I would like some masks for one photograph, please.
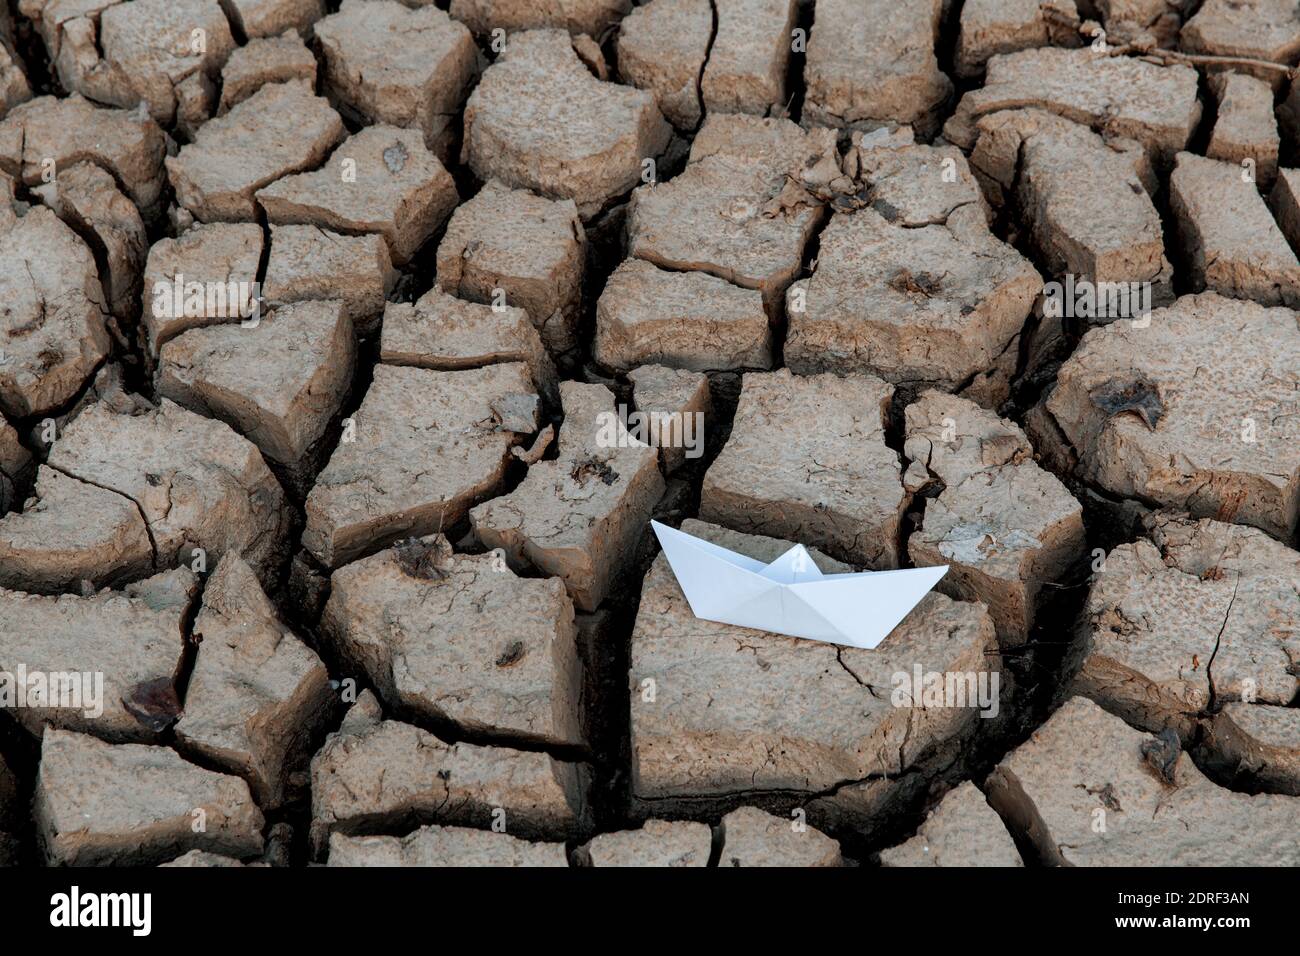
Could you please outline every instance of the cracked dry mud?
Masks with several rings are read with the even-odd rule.
[[[1289,1],[930,0],[17,0],[0,22],[0,866],[1054,866],[1300,864],[1300,80],[1300,29]],[[801,543],[824,573],[948,565],[948,574],[875,649],[835,646],[696,618],[654,538],[651,518],[764,562]]]

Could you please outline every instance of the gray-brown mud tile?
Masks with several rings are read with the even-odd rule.
[[[808,44],[805,77],[807,88],[802,117],[805,123],[868,130],[891,125],[914,125],[922,138],[929,139],[938,128],[943,110],[953,91],[952,81],[939,69],[934,47],[944,3],[938,0],[820,0]]]
[[[309,224],[343,233],[379,233],[387,242],[395,266],[405,265],[425,241],[444,223],[459,201],[455,183],[438,158],[426,149],[419,132],[388,126],[367,127],[342,143],[321,170],[285,177],[258,191],[256,198],[272,224]]]
[[[722,842],[719,867],[839,867],[845,865],[837,842],[799,819],[797,815],[784,819],[753,807],[741,807],[724,816],[719,825],[719,836]]]
[[[1176,153],[1185,148],[1201,116],[1201,106],[1198,97],[1198,73],[1188,65],[1159,66],[1137,58],[1096,53],[1089,47],[1076,50],[1045,47],[996,56],[989,60],[984,85],[966,93],[944,126],[944,138],[967,151],[973,147],[978,135],[976,124],[981,116],[1007,109],[1041,108],[1113,135],[1125,137],[1138,141],[1162,166],[1171,164]]]
[[[170,748],[140,744],[111,744],[77,733],[51,729],[43,739],[33,811],[38,837],[47,865],[78,866],[134,866],[161,863],[193,848],[236,858],[255,856],[262,851],[264,819],[243,780],[190,765]]]
[[[1100,866],[1293,866],[1300,862],[1300,841],[1296,833],[1297,798],[1270,794],[1251,795],[1227,790],[1208,780],[1177,744],[1137,731],[1085,698],[1075,697],[1066,702],[1044,725],[1000,763],[985,784],[990,804],[1034,845],[1042,861],[1051,865]]]
[[[155,221],[162,211],[161,196],[165,180],[164,159],[167,150],[165,134],[145,112],[97,107],[76,92],[65,98],[43,96],[12,109],[0,124],[0,168],[32,187],[76,163],[90,161],[110,172],[139,209],[146,224]]]
[[[650,93],[597,79],[574,53],[568,34],[557,30],[534,30],[511,36],[503,52],[485,73],[465,106],[462,158],[482,180],[499,179],[511,187],[531,189],[551,198],[573,200],[584,219],[589,219],[612,201],[643,181],[646,160],[653,162],[667,147],[671,133]]]
[[[1020,428],[968,400],[929,390],[906,409],[905,455],[941,483],[938,495],[926,500],[922,527],[909,536],[908,555],[917,566],[949,565],[949,572],[937,587],[960,599],[981,601],[989,608],[1003,644],[1018,645],[1027,640],[1043,601],[1085,555],[1086,541],[1081,506],[1057,478],[1034,462],[1034,450]]]
[[[508,569],[499,554],[455,555],[444,537],[404,540],[394,547],[333,572],[331,593],[319,627],[342,657],[366,677],[392,712],[451,724],[478,737],[553,746],[585,747],[581,708],[582,672],[577,653],[573,607],[560,580],[519,578]]]
[[[527,363],[538,392],[559,399],[555,368],[524,308],[512,306],[495,307],[454,297],[434,287],[414,303],[388,303],[385,308],[380,341],[380,361],[387,364],[404,365],[437,370],[463,370],[501,363],[520,362]]]
[[[879,569],[896,567],[899,559],[899,527],[910,497],[903,488],[898,454],[885,444],[884,419],[894,388],[876,377],[796,376],[784,369],[772,373],[746,373],[730,437],[704,478],[700,506],[700,518],[742,531],[798,540],[842,560]]]
[[[469,30],[432,4],[415,8],[390,0],[344,0],[340,9],[315,25],[315,33],[324,57],[324,89],[334,103],[352,118],[367,124],[384,124],[413,129],[423,134],[425,145],[442,159],[447,159],[450,140],[455,134],[454,121],[469,88],[480,73],[480,56]]]
[[[891,790],[907,787],[894,779],[926,756],[959,747],[980,721],[977,699],[960,706],[921,707],[922,688],[911,688],[913,671],[971,674],[982,687],[987,708],[995,707],[1000,677],[993,622],[983,607],[930,593],[876,650],[866,650],[782,636],[695,618],[664,556],[659,555],[646,578],[632,640],[630,676],[633,810],[637,813],[701,816],[749,802],[788,816],[791,808],[806,807],[806,822],[819,828],[869,829]],[[771,561],[788,549],[788,541],[742,534],[688,519],[682,530],[758,560]],[[847,567],[814,551],[813,558],[825,573],[844,572]]]
[[[706,867],[710,859],[713,835],[711,828],[703,823],[651,819],[640,828],[600,834],[576,850],[575,858],[581,866],[608,867]]]
[[[498,491],[515,445],[537,428],[538,400],[527,366],[519,362],[463,371],[439,371],[387,365],[377,365],[369,391],[349,424],[345,422],[342,438],[308,498],[303,543],[326,567],[335,567],[408,536],[422,536],[453,527],[477,501]]]
[[[515,567],[536,569],[563,579],[577,608],[592,612],[621,582],[635,560],[636,550],[654,506],[665,491],[656,451],[627,433],[618,417],[613,395],[604,385],[563,382],[560,387],[565,417],[559,431],[559,457],[534,463],[522,483],[510,494],[475,507],[470,514],[477,537],[487,548],[501,548]]]
[[[403,837],[331,835],[327,866],[343,867],[568,867],[568,861],[564,843],[528,841],[503,833],[452,826],[427,825]]]
[[[1198,720],[1214,703],[1245,702],[1255,707],[1287,706],[1300,690],[1300,627],[1294,613],[1295,590],[1300,584],[1300,554],[1255,529],[1211,520],[1157,516],[1149,519],[1149,537],[1116,547],[1104,559],[1091,587],[1083,617],[1083,664],[1074,681],[1074,689],[1139,728],[1155,733],[1171,727],[1188,743],[1196,736]]]
[[[268,811],[278,809],[290,795],[291,776],[304,774],[311,756],[311,746],[330,718],[335,698],[324,663],[283,624],[251,569],[237,555],[224,556],[207,581],[193,633],[202,639],[186,692],[183,714],[175,729],[178,749],[246,779],[260,808]]]
[[[437,251],[436,287],[460,299],[502,307],[524,308],[545,344],[553,353],[562,354],[578,347],[578,325],[581,320],[582,284],[587,248],[586,235],[572,200],[549,200],[523,189],[512,189],[497,180],[490,180],[476,195],[453,212]]]
[[[382,718],[375,698],[366,690],[348,713],[340,730],[330,735],[312,762],[312,845],[315,856],[323,856],[331,834],[364,835],[434,823],[502,832],[522,839],[556,841],[578,836],[589,824],[586,765],[558,761],[543,753],[461,743],[449,744],[411,725]]]
[[[654,363],[694,371],[768,369],[772,365],[772,334],[760,291],[741,287],[703,272],[683,272],[661,269],[646,260],[633,258],[623,261],[609,278],[597,304],[594,356],[598,362],[615,370],[627,370],[643,363]]]
[[[180,204],[200,221],[254,222],[257,218],[255,192],[279,178],[321,165],[331,150],[347,136],[341,119],[325,98],[316,96],[305,79],[267,85],[226,113],[200,126],[193,141],[181,148],[178,155],[166,159],[167,172]]]
[[[0,589],[0,665],[5,675],[7,705],[20,725],[38,738],[56,728],[90,734],[114,742],[150,742],[178,716],[180,703],[174,683],[184,650],[185,628],[200,586],[197,577],[187,569],[177,569],[127,586],[123,591],[102,591],[88,595],[35,595]]]
[[[1046,455],[1061,450],[1077,460],[1076,475],[1110,493],[1221,520],[1256,526],[1283,540],[1291,539],[1300,512],[1300,322],[1298,313],[1208,293],[1181,297],[1172,306],[1152,312],[1145,324],[1123,321],[1090,330],[1062,369],[1045,406],[1060,434],[1038,450]]]
[[[37,206],[0,237],[0,331],[0,411],[15,419],[61,410],[81,392],[110,351],[111,343],[105,321],[107,308],[93,252],[51,209]]]
[[[881,865],[889,867],[1021,867],[1023,862],[1012,838],[1002,821],[986,801],[983,793],[967,780],[948,793],[922,824],[916,836],[901,844],[881,852]]]

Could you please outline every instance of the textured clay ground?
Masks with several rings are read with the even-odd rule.
[[[1300,864],[1300,82],[1300,23],[1289,0],[552,0],[17,0],[0,21],[0,864],[22,865],[956,866]],[[801,542],[825,572],[950,565],[946,579],[873,651],[812,642],[695,619],[649,528],[652,517],[764,561]],[[1152,310],[1117,315],[1070,291],[1129,283]],[[34,692],[60,675],[103,681],[97,707]],[[632,411],[649,424],[633,438],[610,422]]]

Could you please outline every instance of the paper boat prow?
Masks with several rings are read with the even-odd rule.
[[[652,520],[652,526],[693,613],[700,618],[808,639],[866,648],[876,648],[947,572],[948,566],[823,575],[803,545],[795,545],[768,565]]]

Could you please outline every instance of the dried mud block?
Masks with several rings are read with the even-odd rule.
[[[956,147],[889,143],[878,146],[864,144],[860,137],[854,148],[858,177],[867,188],[864,201],[891,222],[911,228],[944,223],[952,212],[967,205],[974,205],[983,211],[986,219],[992,218],[981,189],[964,155]]]
[[[447,372],[385,365],[376,366],[369,390],[307,500],[303,545],[327,567],[335,567],[408,536],[424,536],[457,524],[473,504],[499,489],[511,457],[510,448],[537,428],[538,402],[527,367],[520,362],[464,371]]]
[[[832,169],[837,175],[843,173],[839,166],[838,137],[835,131],[821,128],[805,129],[787,119],[720,113],[708,118],[692,141],[688,162],[696,163],[714,156],[751,160],[762,165],[774,174],[782,174],[799,179],[801,183],[810,182],[805,177]]]
[[[705,428],[712,411],[709,379],[702,373],[673,369],[658,365],[644,365],[630,371],[628,377],[633,386],[633,400],[647,443],[659,449],[664,473],[671,474],[688,459],[694,460],[701,457],[705,449]]]
[[[243,867],[247,865],[233,858],[200,850],[192,850],[168,862],[158,864],[159,867],[174,868],[230,868]]]
[[[501,363],[522,362],[528,365],[538,392],[559,398],[555,368],[527,314],[522,308],[507,306],[499,310],[488,305],[465,301],[446,294],[435,287],[414,303],[388,303],[385,309],[380,342],[380,362],[438,370],[463,370]]]
[[[202,850],[235,858],[253,857],[262,851],[264,817],[253,801],[244,780],[192,766],[169,748],[138,744],[113,745],[77,733],[51,730],[44,738],[33,806],[37,833],[48,866],[132,866],[156,864],[174,858],[178,851]],[[201,830],[193,824],[202,819]]]
[[[913,838],[897,846],[880,852],[881,864],[887,867],[1020,867],[1024,865],[1013,841],[1000,818],[989,806],[980,790],[967,780],[948,793],[927,818]]]
[[[0,519],[0,586],[24,591],[51,593],[77,589],[83,580],[95,587],[115,586],[145,576],[154,569],[153,555],[147,528],[134,502],[118,493],[76,479],[43,465],[38,470],[34,491],[19,513],[9,514]]]
[[[205,73],[192,73],[175,87],[176,108],[174,124],[177,133],[186,140],[192,140],[198,128],[215,114],[218,101],[218,93],[215,81]]]
[[[1178,225],[1179,239],[1191,267],[1192,281],[1197,291],[1208,290],[1235,298],[1250,299],[1265,305],[1300,305],[1300,263],[1273,219],[1256,186],[1242,167],[1181,152],[1169,183],[1170,206]]]
[[[493,180],[453,213],[437,250],[435,279],[437,288],[453,296],[473,302],[524,309],[546,345],[553,353],[562,354],[578,347],[578,326],[581,320],[582,284],[587,248],[586,235],[572,200],[553,201]]]
[[[392,0],[373,2],[345,0],[340,9],[315,25],[315,34],[324,56],[324,87],[331,100],[357,120],[413,129],[423,134],[425,145],[445,159],[456,116],[480,70],[479,52],[468,29],[431,4],[414,10]]]
[[[1173,306],[1152,312],[1148,328],[1123,321],[1090,331],[1060,371],[1057,386],[1047,400],[1046,409],[1079,459],[1078,475],[1111,494],[1186,511],[1191,515],[1256,526],[1286,541],[1294,532],[1300,512],[1300,417],[1297,413],[1297,384],[1300,379],[1300,320],[1295,312],[1209,294],[1181,297]]]
[[[21,60],[13,51],[8,44],[0,44],[0,115],[3,115],[18,105],[31,99],[33,94]]]
[[[48,413],[66,405],[80,392],[110,351],[111,343],[105,323],[106,305],[93,253],[78,236],[48,208],[34,208],[8,231],[0,234],[0,298],[4,323],[0,325],[0,411],[14,419]]]
[[[963,78],[974,78],[981,75],[989,58],[995,55],[1046,46],[1075,46],[1079,44],[1078,30],[1080,19],[1074,0],[971,0],[961,8],[960,28],[955,54],[955,73]]]
[[[985,786],[989,801],[1013,830],[1024,834],[1048,865],[1107,866],[1293,866],[1300,862],[1300,846],[1295,836],[1296,802],[1292,797],[1265,794],[1253,796],[1220,788],[1205,777],[1187,754],[1134,729],[1085,698],[1074,697],[994,770]]]
[[[565,32],[541,29],[513,36],[469,98],[465,110],[462,158],[482,180],[499,179],[508,186],[531,189],[551,198],[573,200],[585,221],[642,181],[643,161],[660,156],[672,135],[649,92],[597,80],[576,55]]]
[[[114,412],[101,402],[91,406],[70,423],[50,451],[49,467],[123,496],[134,502],[147,524],[157,568],[174,567],[191,563],[194,548],[204,549],[209,566],[227,551],[242,555],[265,583],[273,580],[284,558],[289,520],[282,490],[255,446],[221,423],[200,417],[164,399],[156,409],[139,414]],[[106,530],[112,515],[88,514],[92,526]],[[53,532],[61,520],[52,514],[40,522]]]
[[[989,231],[981,207],[970,203],[953,210],[944,223],[912,228],[889,221],[873,209],[837,214],[823,232],[815,272],[793,284],[785,296],[790,325],[785,350],[786,364],[797,373],[871,373],[896,384],[925,383],[956,391],[993,366],[1017,342],[1043,282],[1031,263]],[[1003,373],[999,392],[1009,388],[1009,375]]]
[[[1214,719],[1210,740],[1210,745],[1220,757],[1236,767],[1237,771],[1248,775],[1273,792],[1300,796],[1300,708],[1230,701]]]
[[[343,142],[321,170],[286,177],[257,192],[256,198],[272,224],[307,224],[344,233],[379,233],[387,241],[394,264],[404,265],[455,209],[459,199],[453,177],[425,147],[419,132],[388,126],[367,127]]]
[[[709,826],[701,823],[650,819],[639,829],[600,834],[577,849],[575,856],[580,865],[600,867],[706,867],[711,857],[713,832]]]
[[[300,37],[293,31],[282,35],[257,38],[234,50],[222,70],[222,87],[218,113],[223,115],[266,85],[301,80],[314,88],[317,74],[317,61]]]
[[[543,753],[459,743],[446,744],[433,735],[408,724],[380,718],[366,691],[336,734],[331,734],[312,762],[312,810],[311,841],[315,856],[321,857],[332,834],[361,836],[433,823],[487,830],[504,825],[504,833],[526,840],[548,841],[572,839],[589,826],[586,765],[559,761]]]
[[[1187,52],[1219,56],[1240,57],[1292,64],[1300,54],[1300,23],[1296,18],[1294,6],[1287,0],[1205,0],[1184,26],[1179,37],[1180,48]]]
[[[297,466],[322,436],[348,393],[357,356],[352,324],[336,301],[304,302],[280,308],[253,327],[224,325],[192,330],[167,342],[160,355],[156,384],[161,395],[193,411],[222,420],[259,447],[268,458],[287,466]]]
[[[761,293],[704,273],[663,270],[643,259],[628,259],[621,263],[608,280],[597,304],[594,358],[611,369],[623,371],[647,362],[696,371],[768,369],[773,365],[772,336]]]
[[[1090,283],[1150,283],[1152,299],[1160,304],[1171,297],[1172,270],[1165,257],[1162,222],[1150,195],[1157,183],[1143,148],[1133,140],[1106,139],[1083,126],[1042,110],[1005,110],[984,116],[977,122],[978,137],[970,162],[997,202],[1017,211],[1029,223],[1031,240],[1053,275],[1070,275]],[[1112,319],[1109,300],[1082,317],[1101,323]]]
[[[263,292],[268,303],[274,308],[299,302],[332,300],[341,301],[344,312],[359,334],[368,336],[376,331],[386,306],[387,298],[397,280],[387,244],[382,236],[374,234],[354,236],[340,234],[312,225],[278,225],[271,228],[271,252],[267,263]]]
[[[558,458],[534,463],[521,485],[510,494],[474,507],[469,514],[478,538],[487,548],[501,548],[515,567],[532,568],[563,579],[577,608],[592,612],[619,583],[634,560],[637,546],[653,508],[665,490],[657,462],[657,451],[635,440],[622,427],[614,407],[614,397],[605,386],[562,381],[560,388],[565,417],[560,429]]]
[[[167,172],[180,204],[200,221],[253,221],[257,218],[254,194],[261,188],[286,175],[319,166],[327,155],[347,135],[341,119],[324,98],[316,96],[306,81],[268,84],[225,114],[211,120],[199,128],[192,143],[183,146],[177,156],[166,158]]]
[[[39,738],[53,728],[91,734],[113,742],[150,741],[175,717],[179,706],[172,683],[181,659],[190,609],[200,587],[197,578],[185,568],[146,579],[119,592],[103,591],[90,596],[29,594],[0,589],[0,665],[6,676],[6,705],[20,725]],[[153,712],[153,699],[170,696],[175,708]],[[16,685],[26,676],[25,700],[12,699],[24,691]]]
[[[1078,49],[1040,48],[992,57],[988,63],[985,85],[965,94],[942,130],[947,140],[969,152],[978,137],[977,123],[981,116],[1007,109],[1039,108],[1111,135],[1137,140],[1160,165],[1171,164],[1176,153],[1185,148],[1201,116],[1196,69],[1182,65],[1160,66],[1137,58],[1096,53],[1090,48]]]
[[[335,833],[330,837],[328,867],[568,867],[567,854],[563,843],[532,842],[501,833],[457,827],[431,825],[420,828],[405,837],[377,836],[350,837]]]
[[[646,578],[631,644],[630,686],[633,808],[638,813],[670,813],[698,817],[745,802],[788,814],[790,806],[807,806],[807,822],[824,830],[823,816],[854,828],[869,824],[877,794],[859,792],[845,782],[860,781],[894,786],[884,778],[901,775],[940,750],[958,748],[980,719],[974,699],[966,706],[913,708],[907,695],[897,707],[890,700],[901,692],[897,675],[909,676],[917,665],[927,671],[977,674],[999,671],[993,622],[979,604],[954,602],[938,593],[929,594],[875,650],[842,647],[696,619],[663,555],[659,555]],[[772,561],[791,546],[787,541],[741,534],[689,519],[682,530],[758,560]],[[815,552],[813,559],[826,574],[847,571],[846,567]]]
[[[839,867],[844,865],[838,842],[796,819],[782,819],[753,807],[741,807],[724,816],[719,826],[722,848],[718,866],[723,867]]]
[[[391,712],[454,725],[460,734],[547,746],[586,746],[581,726],[582,673],[577,654],[573,607],[560,580],[517,578],[496,555],[455,555],[444,537],[411,540],[336,571],[320,628],[340,654],[367,678]]]
[[[1272,185],[1278,169],[1279,136],[1273,108],[1273,91],[1264,81],[1239,73],[1229,72],[1211,75],[1209,84],[1218,102],[1218,110],[1211,139],[1206,149],[1206,157],[1232,163],[1245,170],[1265,190]]]
[[[717,26],[700,81],[704,110],[725,113],[746,113],[760,116],[782,112],[790,97],[786,88],[786,75],[791,52],[791,34],[796,20],[798,5],[796,0],[715,0]]]
[[[112,176],[102,168],[85,161],[60,172],[55,182],[36,187],[32,191],[80,236],[93,236],[103,254],[103,292],[113,316],[124,319],[133,317],[140,301],[141,275],[149,245],[144,223],[134,203],[121,192]]]
[[[322,0],[222,0],[222,5],[232,23],[243,35],[251,40],[279,35],[288,30],[295,30],[305,35],[323,15],[325,6]]]
[[[1105,28],[1107,42],[1111,44],[1144,43],[1150,41],[1153,45],[1165,48],[1176,48],[1183,17],[1188,6],[1180,0],[1097,0],[1093,5]]]
[[[1034,462],[1034,449],[1019,426],[962,398],[929,390],[906,409],[905,456],[939,480],[941,492],[926,501],[923,524],[908,540],[908,555],[917,566],[949,565],[950,571],[937,587],[959,599],[982,601],[994,619],[1002,644],[1020,645],[1029,637],[1044,593],[1063,581],[1071,567],[1082,557],[1087,546],[1081,506],[1057,478]]]
[[[165,134],[149,116],[138,110],[131,111],[96,107],[76,93],[64,98],[43,96],[12,109],[0,124],[0,168],[31,186],[39,185],[52,170],[55,174],[80,162],[92,162],[110,172],[139,209],[145,222],[154,222],[162,211],[160,198],[164,182]]]
[[[0,232],[6,232],[15,226],[19,219],[26,214],[30,207],[29,203],[17,199],[15,182],[14,177],[0,170]]]
[[[331,715],[334,699],[324,663],[281,622],[253,572],[237,555],[223,558],[205,585],[202,608],[194,624],[194,633],[202,640],[186,694],[184,712],[175,729],[178,748],[246,779],[259,806],[265,810],[277,809],[287,798],[290,773],[307,769],[313,741]]]
[[[909,498],[901,485],[898,455],[885,444],[884,421],[894,388],[875,377],[797,376],[784,369],[775,372],[746,374],[730,437],[722,452],[705,475],[700,502],[700,519],[743,531],[799,540],[841,560],[878,569],[895,568],[899,559],[899,526]]]
[[[708,0],[654,0],[636,8],[621,22],[617,40],[618,66],[620,77],[625,83],[653,93],[660,111],[678,130],[691,131],[698,126],[702,117],[700,94],[701,69],[705,62],[713,29],[713,13]],[[784,74],[778,81],[784,85]]]
[[[99,17],[98,35],[90,34],[83,42],[81,31],[65,23],[65,39],[54,62],[64,86],[100,101],[128,109],[143,103],[154,120],[166,128],[177,118],[178,89],[197,74],[215,76],[236,44],[219,0],[134,0],[105,7]]]
[[[586,34],[598,38],[623,18],[632,8],[632,0],[560,0],[539,4],[532,0],[452,0],[450,8],[452,17],[467,24],[474,33],[482,35],[499,28],[509,32],[549,27],[565,29],[574,34]]]
[[[1171,727],[1190,743],[1199,718],[1213,702],[1244,701],[1285,707],[1300,689],[1300,625],[1294,612],[1296,587],[1300,585],[1300,555],[1257,530],[1213,521],[1158,517],[1150,525],[1151,541],[1143,539],[1112,549],[1095,578],[1086,604],[1083,629],[1087,639],[1082,667],[1074,681],[1074,690],[1141,729],[1156,733]]]
[[[788,182],[822,162],[839,169],[833,130],[804,132],[789,121],[716,113],[706,122],[692,147],[691,160],[684,171],[667,182],[642,185],[631,194],[627,225],[629,254],[669,270],[706,272],[740,286],[761,291],[770,316],[776,314],[783,290],[803,268],[803,249],[825,216],[824,207],[815,198],[791,207],[780,201]]]
[[[255,223],[214,223],[195,225],[178,237],[161,239],[149,250],[143,283],[145,299],[141,323],[149,356],[156,358],[164,343],[182,332],[207,325],[242,321],[244,317],[240,309],[253,295],[264,244],[262,229]],[[210,289],[213,294],[211,309],[208,300]]]
[[[809,40],[805,70],[806,94],[802,115],[805,123],[867,130],[898,124],[914,125],[920,138],[929,139],[939,127],[941,112],[953,93],[953,84],[939,68],[935,52],[935,42],[944,3],[936,0],[820,0]]]

